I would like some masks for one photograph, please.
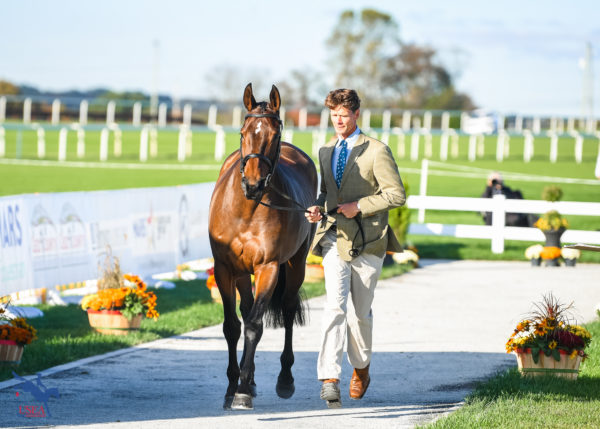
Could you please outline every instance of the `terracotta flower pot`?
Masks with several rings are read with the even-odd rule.
[[[142,318],[142,314],[138,314],[129,321],[119,310],[102,310],[98,311],[87,309],[90,326],[100,333],[110,335],[127,335],[130,331],[139,329]]]
[[[568,353],[559,349],[561,359],[557,362],[552,356],[548,357],[542,352],[540,352],[537,365],[533,360],[531,349],[527,348],[525,349],[517,349],[515,352],[517,356],[518,368],[521,374],[535,376],[550,375],[575,380],[578,375],[582,357],[578,355],[575,358],[571,359]]]
[[[15,341],[9,340],[0,340],[0,364],[5,365],[19,365],[21,361],[23,353],[24,347],[25,346],[17,344]]]

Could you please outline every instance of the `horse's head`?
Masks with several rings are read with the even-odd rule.
[[[244,104],[248,111],[241,130],[240,153],[240,169],[242,177],[242,189],[247,199],[260,200],[272,177],[279,157],[281,145],[281,133],[282,123],[279,116],[280,96],[278,89],[273,85],[270,94],[270,101],[257,103],[253,95],[252,85],[248,84],[245,89],[243,97]]]

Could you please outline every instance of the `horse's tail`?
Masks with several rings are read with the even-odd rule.
[[[286,269],[285,264],[281,264],[279,270],[279,274],[277,283],[265,314],[267,326],[276,328],[279,327],[285,327],[284,306],[290,308],[294,308],[294,314],[293,323],[301,326],[305,324],[306,305],[304,301],[304,293],[299,289],[295,296],[292,298],[294,302],[284,302],[284,299],[286,287]]]

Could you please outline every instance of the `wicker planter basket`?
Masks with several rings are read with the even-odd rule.
[[[10,340],[0,340],[0,364],[5,365],[19,365],[23,354],[24,346],[18,344],[14,341]]]
[[[582,357],[578,355],[572,360],[567,352],[560,350],[561,359],[557,362],[552,356],[548,357],[543,352],[539,354],[538,364],[534,363],[530,348],[525,349],[516,349],[518,368],[521,374],[535,376],[550,375],[576,380],[578,375]]]
[[[120,311],[104,310],[96,311],[88,309],[87,312],[90,325],[92,327],[99,333],[110,335],[127,335],[130,331],[139,329],[142,318],[142,314],[138,314],[129,321]]]

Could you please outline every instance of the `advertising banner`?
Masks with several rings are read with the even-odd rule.
[[[108,191],[29,194],[12,197],[0,197],[0,296],[23,290],[53,286],[97,278],[109,250],[118,258],[123,271],[145,276],[175,270],[178,263],[211,256],[208,235],[208,206],[215,183],[171,187],[132,189]]]

